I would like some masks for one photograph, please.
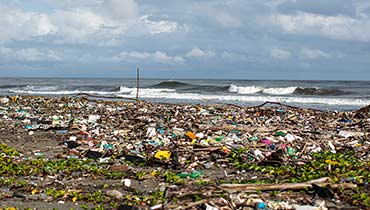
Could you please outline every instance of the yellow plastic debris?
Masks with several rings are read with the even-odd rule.
[[[324,162],[331,165],[335,165],[339,164],[339,162],[330,160],[330,159],[329,159]]]
[[[34,195],[40,191],[36,189],[33,189],[31,192],[32,195]]]
[[[155,176],[158,175],[158,171],[157,170],[153,170],[151,173],[151,176]]]
[[[17,102],[18,98],[18,96],[12,96],[11,99],[12,102]]]
[[[196,139],[196,135],[193,133],[189,131],[190,132],[186,132],[185,135],[189,137],[191,139]]]
[[[72,200],[72,202],[76,202],[78,198],[77,197],[73,197]]]
[[[158,159],[164,160],[168,160],[170,158],[171,152],[169,151],[164,151],[161,150],[157,151],[157,152],[154,157]]]

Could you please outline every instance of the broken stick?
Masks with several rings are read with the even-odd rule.
[[[307,182],[299,183],[292,183],[270,184],[224,184],[220,185],[220,188],[224,190],[231,191],[262,191],[283,190],[295,190],[307,188],[312,188],[312,184],[315,184],[321,187],[327,186],[327,185],[333,189],[338,188],[349,189],[353,189],[357,187],[357,185],[356,184],[348,183],[332,184],[328,184],[330,180],[330,178],[326,177],[322,178],[313,180]]]

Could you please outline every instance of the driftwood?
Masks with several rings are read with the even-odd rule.
[[[261,191],[282,190],[297,190],[307,188],[312,188],[312,185],[315,184],[321,187],[329,186],[330,188],[334,189],[338,188],[349,189],[353,189],[357,187],[357,185],[356,184],[348,183],[334,184],[330,184],[330,178],[327,177],[313,180],[307,182],[299,183],[291,183],[269,184],[224,184],[220,185],[220,188],[224,190],[231,191]]]
[[[260,108],[268,104],[272,104],[286,107],[293,109],[297,109],[301,110],[303,109],[315,111],[323,112],[322,110],[310,108],[304,108],[296,106],[289,105],[278,102],[267,101],[263,103],[263,104],[255,106],[248,106],[244,107],[245,109]]]

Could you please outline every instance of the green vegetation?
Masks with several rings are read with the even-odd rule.
[[[231,153],[229,159],[230,163],[236,168],[259,173],[261,177],[268,177],[268,179],[262,180],[249,180],[245,183],[270,183],[274,182],[279,183],[292,183],[303,182],[323,177],[330,177],[333,184],[334,183],[340,183],[346,180],[353,180],[359,187],[355,192],[351,191],[346,191],[342,192],[338,190],[339,194],[351,202],[350,203],[370,206],[370,190],[367,186],[370,179],[370,162],[368,161],[358,159],[354,153],[334,153],[328,152],[312,153],[312,160],[302,165],[284,165],[279,167],[267,166],[259,166],[255,163],[244,161],[246,150],[236,150]]]
[[[19,156],[19,152],[17,151],[13,148],[5,144],[0,144],[0,153],[3,157],[4,155],[11,156]]]

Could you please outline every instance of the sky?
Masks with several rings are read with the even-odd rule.
[[[196,0],[36,0],[0,0],[0,77],[136,77],[136,67],[140,67],[141,77],[154,78],[270,79],[325,80],[370,80],[370,1],[365,0]]]

